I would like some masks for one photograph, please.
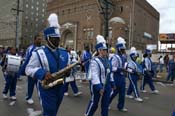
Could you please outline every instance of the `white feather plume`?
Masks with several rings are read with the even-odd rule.
[[[58,18],[57,14],[53,13],[49,15],[48,19],[49,27],[57,27],[59,30],[60,26],[58,22]]]
[[[135,47],[131,47],[131,51],[136,51],[136,48]]]
[[[120,37],[118,37],[117,42],[119,44],[126,44],[126,40],[125,42],[124,38]]]
[[[135,47],[131,47],[130,52],[133,53],[137,53],[136,48]]]
[[[102,35],[97,35],[96,40],[97,40],[97,44],[102,43],[106,43],[106,41]]]

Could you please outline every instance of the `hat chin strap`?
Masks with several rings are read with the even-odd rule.
[[[54,46],[50,40],[49,36],[48,39],[49,40],[47,40],[51,46],[51,48],[56,49],[57,47],[55,45]]]

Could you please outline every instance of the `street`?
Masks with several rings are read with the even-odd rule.
[[[175,110],[175,94],[174,89],[175,91],[175,86],[171,86],[160,83],[155,83],[156,87],[160,92],[158,95],[149,93],[150,88],[149,90],[148,86],[146,86],[146,90],[148,90],[148,93],[141,93],[141,97],[145,100],[141,103],[135,101],[131,99],[126,98],[126,107],[129,111],[125,113],[117,111],[115,107],[116,105],[117,99],[116,97],[111,105],[112,110],[109,110],[109,116],[161,116],[170,116],[174,108]],[[41,109],[39,102],[38,95],[37,97],[36,87],[34,93],[33,98],[35,102],[33,105],[28,105],[25,100],[26,88],[26,77],[22,77],[22,81],[18,81],[17,88],[17,93],[16,98],[17,96],[17,101],[15,102],[10,101],[9,99],[5,100],[2,98],[2,94],[1,93],[0,102],[0,116],[35,116],[29,114],[32,110],[36,111],[40,111]],[[69,96],[65,96],[62,103],[58,113],[59,116],[84,116],[84,113],[86,109],[88,102],[90,98],[89,92],[88,83],[81,83],[77,80],[78,84],[79,90],[83,92],[82,96],[74,97],[71,88],[69,88]],[[1,87],[0,88],[0,92],[2,93],[4,82],[2,72],[0,74],[0,83]],[[100,116],[100,103],[97,111],[94,116]]]

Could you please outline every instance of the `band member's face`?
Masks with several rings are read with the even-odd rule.
[[[16,53],[16,47],[15,49],[14,47],[10,49],[10,53],[13,55],[17,54]]]
[[[138,56],[132,58],[134,59],[132,60],[136,61],[137,57]]]
[[[121,54],[125,54],[125,52],[126,54],[125,49],[120,49]]]
[[[153,54],[148,54],[148,57],[151,57],[152,55]]]
[[[108,52],[107,53],[107,49],[100,49],[99,51],[101,55],[101,56],[106,57]]]
[[[37,46],[41,46],[42,40],[43,39],[39,36],[35,39],[35,43]]]
[[[48,43],[49,44],[49,46],[54,47],[55,48],[59,46],[60,38],[57,37],[51,37],[49,40],[51,42],[51,44],[50,43]],[[52,44],[52,45],[51,44]]]

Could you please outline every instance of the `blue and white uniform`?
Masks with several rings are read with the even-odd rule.
[[[27,89],[26,100],[28,100],[32,98],[34,87],[36,83],[37,85],[37,79],[35,78],[31,78],[33,77],[28,76],[28,82]],[[26,51],[25,59],[25,63],[28,63],[32,54],[33,51],[38,48],[39,47],[37,47],[33,44],[29,46]],[[25,65],[23,65],[24,67],[25,69]]]
[[[111,104],[111,103],[115,96],[119,93],[118,102],[117,108],[121,111],[126,111],[128,110],[124,108],[125,98],[125,88],[126,84],[125,77],[126,76],[124,72],[124,71],[126,68],[126,62],[127,60],[125,52],[126,46],[125,47],[126,42],[125,42],[124,38],[120,37],[119,36],[117,40],[116,47],[117,53],[114,55],[113,56],[110,61],[111,61],[112,67],[112,71],[115,84],[115,85],[117,89],[116,89],[111,92],[109,104]]]
[[[3,95],[7,96],[8,90],[9,92],[10,96],[12,100],[16,100],[16,96],[15,98],[16,92],[16,87],[18,75],[18,68],[19,68],[21,63],[21,59],[19,60],[20,64],[16,65],[18,64],[14,64],[16,63],[12,61],[11,63],[13,64],[8,64],[8,60],[9,60],[11,59],[7,56],[10,55],[12,57],[18,57],[17,55],[13,55],[9,53],[10,54],[6,54],[1,63],[1,64],[3,71],[5,82],[4,90],[3,91]],[[14,71],[14,66],[16,66],[15,70]],[[11,66],[9,65],[13,65],[13,69]],[[12,98],[15,97],[14,99]]]
[[[48,89],[44,89],[41,85],[40,81],[42,81],[44,78],[46,73],[49,72],[52,74],[53,73],[57,72],[67,66],[68,62],[68,54],[66,50],[59,48],[58,48],[55,50],[52,49],[46,46],[44,47],[34,51],[33,53],[32,51],[32,55],[28,64],[26,68],[26,74],[29,76],[34,77],[38,80],[39,80],[37,83],[38,94],[40,98],[40,102],[42,106],[43,110],[43,115],[46,116],[56,116],[57,112],[62,100],[64,93],[63,84],[60,84]]]
[[[131,95],[132,93],[133,92],[134,92],[135,98],[139,98],[140,97],[138,89],[137,82],[139,80],[139,76],[138,73],[142,73],[141,69],[140,71],[137,64],[135,60],[134,62],[133,60],[129,62],[127,67],[126,67],[129,73],[128,72],[128,77],[130,82],[129,87],[127,93],[127,95]]]
[[[64,88],[64,92],[66,96],[66,92],[68,96],[68,87],[70,83],[72,89],[75,96],[79,94],[80,93],[82,92],[79,92],[78,88],[76,84],[75,76],[77,75],[75,75],[77,70],[76,68],[78,68],[76,66],[72,68],[71,71],[69,78],[73,79],[69,82],[68,81],[67,83],[65,78]],[[69,60],[70,58],[70,64],[72,64],[78,61],[77,60],[76,58],[78,58],[76,56],[71,54]]]
[[[126,84],[124,70],[123,72],[125,61],[125,57],[124,59],[123,55],[121,55],[115,54],[111,59],[112,68],[113,76],[116,88],[118,88],[111,92],[110,101],[109,103],[111,104],[112,101],[115,96],[119,93],[119,96],[118,103],[117,107],[119,110],[124,108],[125,98],[125,88]]]
[[[144,79],[143,77],[142,82],[141,89],[142,91],[145,90],[145,85],[148,84],[149,84],[150,87],[153,92],[158,93],[158,91],[156,90],[154,85],[153,82],[152,78],[154,77],[153,64],[151,59],[152,58],[148,56],[144,58],[143,64],[142,67],[143,65],[144,75]],[[146,50],[147,55],[148,54],[151,54],[151,51],[150,50]]]
[[[141,90],[142,90],[146,89],[144,88],[146,84],[149,84],[150,87],[153,92],[155,90],[155,86],[154,86],[152,78],[154,75],[152,67],[152,63],[151,58],[146,57],[143,62],[144,64],[144,78],[142,83]]]
[[[110,94],[112,89],[111,88],[111,82],[113,81],[110,76],[110,74],[106,74],[111,72],[107,72],[111,69],[111,66],[109,60],[104,58],[96,57],[97,58],[93,58],[90,64],[90,72],[91,72],[89,76],[91,77],[90,82],[91,99],[89,103],[88,107],[86,111],[86,116],[93,116],[93,115],[98,107],[98,104],[101,97],[101,116],[108,116],[108,110]],[[102,97],[99,92],[102,89],[104,89],[104,93]]]
[[[89,69],[90,59],[92,58],[92,54],[88,51],[84,51],[82,54],[82,62],[84,65],[86,75],[86,79],[87,79],[88,69]]]
[[[112,68],[108,58],[107,57],[107,49],[106,42],[103,36],[99,35],[97,35],[96,40],[97,38],[97,43],[95,47],[97,51],[98,53],[99,51],[99,56],[95,57],[91,60],[89,68],[88,77],[90,84],[91,99],[90,100],[86,111],[85,116],[93,116],[98,107],[98,103],[99,103],[101,97],[101,116],[108,116],[108,110],[110,95],[111,90],[112,91],[111,86],[113,86],[114,81],[112,76],[111,75],[111,68]]]

